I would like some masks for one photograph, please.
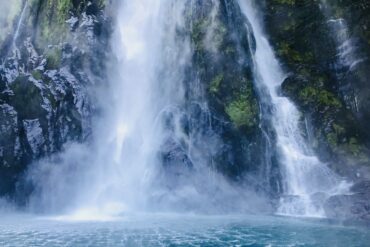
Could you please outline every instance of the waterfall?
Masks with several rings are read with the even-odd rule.
[[[19,19],[14,35],[13,39],[12,46],[14,46],[18,38],[19,34],[20,31],[23,24],[24,19],[26,10],[27,10],[28,4],[28,0],[25,0],[24,2],[24,6],[23,6],[21,14],[19,18]]]
[[[10,48],[6,53],[4,56],[2,63],[2,65],[3,67],[8,57],[10,52],[12,52],[15,59],[16,60],[20,59],[20,52],[18,48],[16,43],[19,37],[19,34],[22,28],[23,23],[25,18],[28,6],[28,0],[25,0],[20,14],[19,18],[13,37]],[[17,63],[17,61],[14,62]]]
[[[121,215],[127,212],[142,212],[161,211],[221,213],[269,212],[270,206],[266,199],[246,186],[244,181],[231,182],[213,166],[213,159],[223,146],[222,140],[213,129],[211,112],[208,107],[203,84],[198,76],[192,59],[195,53],[191,39],[192,15],[199,15],[203,18],[206,13],[194,11],[203,5],[194,1],[157,1],[137,0],[120,2],[112,42],[112,57],[109,62],[110,74],[106,85],[95,88],[98,110],[93,122],[91,140],[81,144],[69,144],[62,153],[33,164],[27,176],[35,189],[30,201],[30,208],[37,211],[67,214],[74,219],[95,219]],[[282,176],[282,194],[276,213],[283,215],[325,217],[323,206],[326,199],[345,190],[346,184],[322,162],[316,156],[305,140],[301,126],[301,114],[295,105],[287,98],[280,95],[281,85],[286,76],[282,70],[264,34],[257,9],[252,1],[237,0],[245,17],[253,69],[255,87],[260,97],[262,125],[272,126],[273,130],[262,130],[268,146],[266,152],[257,155],[272,156],[272,150],[276,149]],[[211,40],[214,35],[218,8],[217,1],[210,1],[207,7],[210,22],[204,39],[210,52],[217,53],[218,46]],[[270,165],[271,157],[266,157],[266,166]]]
[[[346,20],[342,18],[333,18],[334,14],[333,7],[325,0],[321,0],[320,7],[325,17],[326,17],[328,26],[333,33],[334,40],[337,52],[335,64],[335,68],[336,76],[340,84],[340,89],[342,92],[344,100],[346,103],[354,112],[359,113],[360,111],[358,103],[358,95],[359,93],[355,86],[358,82],[349,77],[350,74],[357,74],[356,70],[361,64],[367,60],[361,53],[356,40],[351,34]]]
[[[54,177],[45,179],[37,177],[36,183],[40,183],[40,195],[34,199],[37,206],[41,196],[46,202],[45,206],[48,210],[57,204],[67,205],[60,201],[67,199],[74,203],[67,203],[68,208],[76,218],[93,217],[100,215],[115,215],[125,211],[144,211],[152,196],[162,196],[152,194],[153,190],[160,195],[160,190],[155,189],[155,180],[160,172],[160,162],[159,151],[169,134],[165,127],[165,117],[179,111],[179,107],[183,104],[184,92],[182,84],[183,74],[190,53],[187,39],[178,39],[176,33],[184,24],[182,14],[185,5],[181,3],[172,3],[165,1],[139,1],[123,1],[120,5],[116,22],[116,29],[112,43],[114,58],[109,87],[101,90],[98,96],[102,114],[94,120],[93,133],[93,141],[88,148],[93,150],[90,154],[86,147],[72,147],[62,155],[62,162],[58,161],[56,165],[62,169],[61,173],[70,176],[69,187],[67,180]],[[78,157],[76,162],[70,161],[74,155]],[[46,164],[45,169],[49,170],[50,164]],[[47,191],[54,187],[54,192]],[[50,171],[54,174],[55,168]],[[58,206],[55,211],[59,212]],[[38,165],[38,169],[43,166]]]
[[[126,1],[122,3],[117,22],[116,36],[113,42],[114,52],[117,56],[117,70],[116,77],[111,79],[111,84],[106,96],[112,98],[107,100],[104,110],[105,115],[99,122],[98,130],[96,134],[97,146],[97,160],[92,169],[94,174],[90,175],[94,183],[88,194],[96,194],[89,204],[94,205],[101,203],[106,207],[107,202],[122,208],[136,209],[146,204],[149,200],[152,183],[159,171],[159,161],[158,153],[168,134],[164,125],[164,116],[176,112],[183,102],[184,94],[182,83],[183,71],[189,55],[189,49],[186,39],[182,40],[176,39],[176,32],[183,24],[182,15],[184,4],[174,3],[165,3],[161,1]],[[163,13],[173,13],[170,16]]]
[[[339,70],[343,70],[352,71],[357,65],[365,60],[358,56],[357,49],[355,42],[355,38],[351,37],[350,31],[348,28],[347,22],[342,18],[333,18],[333,11],[329,3],[325,0],[321,0],[321,8],[324,14],[328,20],[328,24],[330,28],[331,28],[335,35],[335,40],[337,44],[337,48],[338,54],[337,53],[338,64]]]
[[[67,214],[74,219],[94,219],[120,215],[126,212],[156,211],[197,212],[210,213],[263,211],[268,207],[266,201],[243,186],[232,184],[212,167],[212,152],[217,152],[219,143],[212,132],[212,126],[207,105],[202,96],[202,87],[198,78],[192,74],[190,34],[186,29],[191,23],[187,18],[197,6],[193,1],[158,1],[137,0],[121,2],[116,23],[116,30],[112,41],[113,55],[108,88],[98,88],[97,92],[100,106],[100,114],[94,118],[92,142],[87,144],[73,144],[62,153],[53,158],[36,163],[29,172],[28,177],[36,188],[29,205],[32,210]]]
[[[342,188],[345,188],[345,183],[324,164],[315,155],[311,149],[307,144],[303,136],[303,131],[300,127],[301,115],[297,108],[288,98],[284,97],[279,93],[282,83],[286,76],[282,70],[274,54],[273,50],[264,34],[257,9],[253,1],[243,0],[238,0],[240,6],[242,11],[249,22],[246,26],[253,35],[256,43],[256,49],[254,53],[254,70],[256,87],[260,94],[270,99],[269,103],[272,110],[270,118],[271,123],[274,127],[276,134],[276,146],[280,161],[281,170],[283,178],[283,192],[276,214],[297,216],[324,217],[323,202],[330,196],[342,192]]]

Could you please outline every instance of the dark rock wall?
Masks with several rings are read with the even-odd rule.
[[[224,1],[193,1],[192,15],[189,21],[189,28],[193,52],[191,72],[189,76],[197,78],[201,86],[201,94],[192,91],[192,85],[187,85],[188,99],[190,109],[194,100],[206,102],[209,119],[204,125],[203,129],[211,128],[211,135],[217,136],[218,141],[222,145],[217,145],[210,153],[210,158],[214,167],[233,181],[248,183],[260,191],[276,194],[279,189],[280,173],[275,160],[273,149],[266,137],[265,132],[272,132],[265,119],[261,119],[262,113],[260,98],[255,88],[253,75],[254,67],[251,53],[255,52],[254,35],[246,28],[249,24],[242,14],[236,0],[226,0]],[[210,133],[205,133],[202,138],[207,139]],[[197,122],[202,118],[198,116]]]
[[[94,107],[93,95],[90,89],[93,84],[102,83],[105,76],[103,61],[106,53],[109,49],[108,42],[110,31],[110,21],[104,10],[104,1],[72,1],[41,0],[37,1],[28,1],[23,17],[20,12],[13,20],[14,31],[0,45],[1,62],[0,69],[0,195],[10,195],[14,192],[16,183],[29,164],[34,160],[60,151],[66,142],[75,141],[84,141],[89,136],[90,128],[90,117]],[[18,25],[20,28],[17,36],[15,35]]]

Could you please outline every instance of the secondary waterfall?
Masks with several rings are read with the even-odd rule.
[[[28,0],[25,0],[24,3],[21,13],[15,32],[13,39],[12,45],[14,46],[18,38],[20,30],[23,24],[24,19],[26,10],[27,10],[28,4]]]
[[[3,60],[2,63],[3,67],[4,65],[4,64],[10,55],[11,56],[16,60],[18,60],[20,57],[20,52],[17,46],[17,42],[22,28],[22,26],[24,23],[24,19],[26,15],[27,9],[28,11],[29,4],[28,0],[23,1],[23,5],[16,27],[15,31],[13,36],[11,45],[9,49],[5,55]],[[15,61],[15,64],[17,64],[17,61]]]
[[[359,94],[358,90],[351,83],[356,84],[354,79],[348,79],[350,74],[356,74],[356,70],[361,64],[367,60],[367,58],[363,56],[361,50],[358,46],[358,42],[355,37],[352,36],[347,22],[345,19],[336,17],[331,3],[326,0],[321,0],[320,7],[327,20],[328,26],[333,33],[334,41],[336,46],[337,54],[335,63],[336,75],[340,84],[340,89],[343,93],[343,97],[348,107],[349,107],[355,112],[360,113],[357,94]]]
[[[265,37],[257,9],[253,1],[243,0],[238,0],[242,11],[250,24],[245,26],[253,33],[256,44],[256,50],[254,54],[255,78],[255,84],[261,95],[270,98],[272,111],[271,121],[276,133],[276,145],[278,150],[283,178],[283,195],[280,200],[277,213],[282,215],[324,217],[323,202],[328,196],[342,192],[342,187],[345,187],[345,183],[315,156],[311,148],[307,145],[303,136],[303,132],[299,125],[301,114],[292,102],[287,98],[280,95],[279,91],[282,83],[286,76],[282,70],[267,39]]]
[[[365,60],[359,56],[355,42],[355,39],[351,36],[349,28],[346,22],[343,18],[334,18],[335,15],[333,10],[329,3],[325,0],[321,0],[321,8],[324,15],[328,18],[328,22],[329,26],[333,31],[335,40],[337,44],[338,55],[338,62],[340,67],[339,70],[347,70],[351,71],[354,67]]]

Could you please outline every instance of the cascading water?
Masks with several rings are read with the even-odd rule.
[[[280,95],[279,91],[285,76],[276,58],[272,49],[263,33],[256,6],[255,7],[253,1],[243,0],[238,0],[242,11],[246,17],[250,25],[246,25],[254,37],[256,44],[256,51],[254,52],[255,80],[255,84],[261,96],[270,98],[270,102],[272,110],[270,120],[276,132],[276,144],[280,161],[283,178],[283,195],[278,206],[277,213],[283,215],[321,217],[325,216],[323,208],[323,201],[331,195],[343,192],[345,188],[345,183],[314,155],[314,153],[306,143],[301,129],[299,124],[301,116],[299,111],[289,99]]]
[[[186,64],[189,51],[186,40],[176,40],[176,28],[181,28],[184,4],[159,1],[125,1],[121,4],[117,22],[117,27],[113,44],[113,48],[117,60],[117,73],[110,77],[112,82],[108,90],[100,95],[103,115],[95,122],[92,148],[93,153],[87,154],[84,146],[77,153],[77,157],[82,161],[72,162],[69,157],[75,156],[78,148],[74,147],[68,152],[62,155],[63,159],[57,166],[63,169],[62,173],[71,176],[70,186],[65,186],[69,182],[53,177],[46,180],[40,179],[41,196],[47,201],[46,208],[52,208],[67,197],[75,205],[68,205],[72,211],[78,209],[74,214],[78,217],[88,217],[92,215],[107,214],[111,215],[120,213],[126,210],[144,210],[146,204],[150,199],[149,187],[154,186],[153,181],[155,175],[159,170],[158,166],[159,162],[158,153],[166,135],[163,125],[163,116],[168,112],[179,107],[183,100],[182,79],[182,70]],[[55,192],[51,193],[47,190],[54,187]],[[68,195],[70,191],[74,191],[72,198]],[[170,17],[163,13],[174,13]],[[78,171],[71,171],[71,169],[82,169]],[[52,173],[57,169],[52,168]],[[50,167],[49,163],[44,167]]]
[[[222,145],[212,129],[212,122],[200,82],[193,70],[191,59],[194,51],[191,42],[190,28],[192,11],[200,5],[192,1],[173,2],[140,0],[122,2],[119,10],[113,42],[114,59],[108,88],[97,90],[101,114],[94,119],[92,140],[90,144],[74,144],[63,153],[33,166],[28,176],[36,190],[30,202],[31,208],[54,213],[65,212],[79,218],[116,215],[129,211],[197,211],[210,213],[231,212],[252,212],[269,210],[266,201],[240,184],[236,185],[229,182],[212,167],[212,158]],[[306,143],[299,125],[300,113],[290,100],[279,95],[279,89],[285,77],[262,30],[255,7],[252,2],[239,0],[239,4],[249,23],[246,27],[255,40],[249,42],[253,61],[255,84],[266,110],[261,112],[274,128],[276,135],[276,145],[283,177],[283,192],[278,209],[279,215],[324,216],[323,201],[330,196],[341,192],[341,180],[324,164],[320,162]],[[217,46],[211,42],[214,26],[210,25],[205,38],[210,51],[215,52]],[[219,5],[212,1],[209,20],[215,22]],[[270,132],[265,131],[266,136],[272,149],[273,142]],[[256,51],[251,47],[256,43]]]
[[[186,62],[189,51],[186,40],[182,41],[176,40],[176,28],[183,25],[181,17],[184,5],[176,3],[164,3],[160,1],[153,1],[149,3],[145,1],[126,1],[122,4],[117,23],[117,36],[113,48],[118,56],[119,74],[111,80],[115,82],[108,93],[112,98],[104,111],[105,115],[96,137],[99,142],[97,161],[93,169],[94,174],[91,175],[95,184],[89,193],[98,195],[88,204],[95,205],[113,203],[117,206],[132,209],[144,205],[149,198],[148,186],[153,186],[152,182],[157,171],[159,162],[157,154],[166,136],[162,119],[165,113],[179,107],[183,100],[182,79],[182,70]],[[169,11],[174,14],[170,16],[163,15]],[[106,148],[101,149],[102,142]]]
[[[92,144],[74,145],[52,160],[47,160],[35,165],[28,175],[36,190],[30,204],[32,209],[56,213],[63,211],[78,219],[102,217],[116,215],[130,211],[195,211],[211,213],[263,211],[268,203],[244,187],[232,185],[220,174],[215,171],[211,164],[210,153],[217,151],[217,141],[208,136],[213,136],[206,103],[202,99],[202,89],[197,78],[190,76],[192,51],[189,34],[186,30],[186,25],[190,25],[186,13],[191,14],[194,7],[193,1],[154,1],[139,0],[122,2],[118,16],[116,32],[113,39],[113,50],[116,55],[109,88],[100,91],[101,115],[94,120]],[[195,112],[196,121],[192,116]]]
[[[347,184],[316,157],[308,143],[313,143],[317,126],[310,126],[309,118],[303,118],[297,107],[282,94],[282,83],[286,77],[263,31],[262,17],[258,11],[259,4],[269,6],[269,18],[296,10],[305,14],[290,15],[297,24],[311,25],[314,20],[298,18],[306,15],[306,5],[288,4],[283,1],[233,0],[176,0],[67,1],[31,0],[24,8],[24,17],[18,16],[18,34],[7,37],[1,53],[6,53],[13,39],[20,52],[20,59],[7,58],[4,66],[14,68],[14,78],[4,78],[10,73],[0,68],[0,89],[8,92],[0,94],[0,193],[10,195],[5,198],[0,197],[0,243],[4,246],[250,246],[364,246],[370,242],[370,232],[356,223],[369,225],[369,182],[356,180],[352,195],[339,195],[347,190]],[[64,43],[43,51],[43,45],[54,41],[38,40],[39,31],[33,36],[29,27],[46,28],[46,35],[56,36],[66,24],[73,24]],[[43,156],[42,160],[21,167],[13,158],[24,152],[27,156],[19,155],[20,159]],[[269,216],[273,213],[292,216],[325,217],[324,210],[335,221]],[[40,146],[43,152],[35,153],[39,138],[51,145]],[[73,46],[86,37],[93,45]],[[57,20],[59,29],[52,30],[53,20]],[[27,11],[38,14],[33,22]],[[81,140],[71,143],[64,143],[68,138]],[[319,108],[314,114],[326,116]],[[293,37],[302,30],[291,30]],[[67,2],[72,10],[66,15]],[[109,38],[112,47],[104,47]],[[14,151],[13,157],[1,157]],[[283,32],[287,25],[277,25]],[[320,72],[322,63],[314,65]],[[63,144],[61,152],[52,154]],[[13,181],[2,181],[9,175]],[[342,222],[338,228],[335,218]],[[114,22],[111,14],[118,14]],[[101,48],[98,53],[89,51]],[[12,66],[17,61],[21,66]],[[329,118],[336,116],[336,110]]]
[[[345,19],[341,18],[334,18],[333,10],[331,4],[326,0],[321,0],[320,6],[322,11],[327,19],[327,23],[333,34],[336,47],[337,53],[335,64],[336,75],[341,85],[340,89],[343,93],[343,97],[347,105],[355,112],[360,112],[358,105],[358,101],[357,96],[360,93],[352,85],[356,85],[354,81],[346,82],[349,73],[354,73],[355,75],[356,68],[367,59],[363,57],[359,51],[359,48],[355,38],[351,36],[351,34],[347,23]]]
[[[20,17],[17,25],[15,33],[13,39],[13,47],[16,42],[19,36],[19,33],[21,28],[23,24],[24,19],[26,10],[27,10],[28,4],[28,0],[25,0],[24,3]]]
[[[363,59],[358,59],[357,56],[356,51],[356,47],[354,43],[354,41],[351,37],[346,23],[344,19],[331,19],[327,21],[334,31],[336,35],[336,40],[338,44],[338,60],[340,65],[349,70],[351,70],[355,68],[355,66],[363,61]]]
[[[329,3],[325,0],[321,0],[321,8],[323,12],[328,19],[329,26],[333,31],[335,35],[335,40],[337,43],[338,56],[338,60],[339,66],[344,67],[341,69],[350,70],[356,68],[354,67],[365,60],[359,57],[357,53],[357,49],[354,38],[350,36],[350,31],[346,22],[343,18],[332,18],[333,14],[333,11]]]
[[[20,14],[18,22],[15,30],[10,48],[10,49],[6,55],[4,57],[6,58],[3,60],[3,64],[5,62],[8,57],[10,51],[11,53],[12,51],[15,60],[19,59],[20,57],[19,51],[16,43],[19,37],[20,31],[21,31],[24,20],[28,7],[28,0],[25,0],[23,4],[22,10]]]

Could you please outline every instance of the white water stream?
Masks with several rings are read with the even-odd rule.
[[[29,3],[28,0],[25,0],[23,4],[23,7],[20,13],[19,19],[17,23],[15,31],[13,37],[11,45],[9,49],[4,57],[2,61],[2,66],[4,66],[4,64],[9,56],[10,51],[11,52],[13,57],[17,60],[20,59],[20,52],[18,48],[16,43],[19,37],[20,32],[24,23],[24,18],[25,18]]]
[[[323,163],[316,157],[311,149],[307,144],[303,136],[303,131],[299,125],[301,114],[295,106],[288,98],[284,97],[279,94],[280,87],[286,76],[282,70],[267,39],[265,37],[261,23],[261,18],[253,1],[247,0],[238,0],[242,11],[248,20],[250,24],[256,43],[256,50],[254,54],[255,78],[255,82],[258,90],[262,91],[270,97],[273,110],[271,118],[277,137],[277,145],[283,177],[284,194],[280,200],[280,204],[277,213],[283,215],[297,216],[324,217],[323,202],[329,196],[344,192],[346,188],[346,184]]]
[[[329,3],[325,0],[321,0],[321,7],[322,11],[328,20],[329,27],[331,28],[335,35],[335,40],[337,44],[338,58],[338,62],[340,66],[349,71],[353,70],[357,65],[365,60],[365,59],[358,57],[358,53],[357,51],[358,47],[356,47],[355,40],[351,35],[347,22],[342,18],[333,18],[335,15],[333,10]]]
[[[362,54],[358,46],[358,42],[354,36],[352,35],[347,22],[345,19],[335,16],[331,3],[326,0],[321,0],[321,5],[320,3],[321,10],[327,19],[327,23],[333,34],[337,52],[335,67],[336,67],[336,75],[340,82],[351,74],[356,74],[358,66],[367,60]],[[355,112],[359,113],[360,111],[359,107],[358,90],[354,87],[346,83],[342,86],[341,84],[342,90],[348,91],[342,95],[347,105]],[[356,81],[352,81],[353,84],[356,85]]]
[[[16,29],[13,39],[12,46],[14,46],[19,36],[19,33],[23,24],[25,15],[28,5],[28,0],[25,0],[24,3],[21,14],[19,18],[19,19]]]

